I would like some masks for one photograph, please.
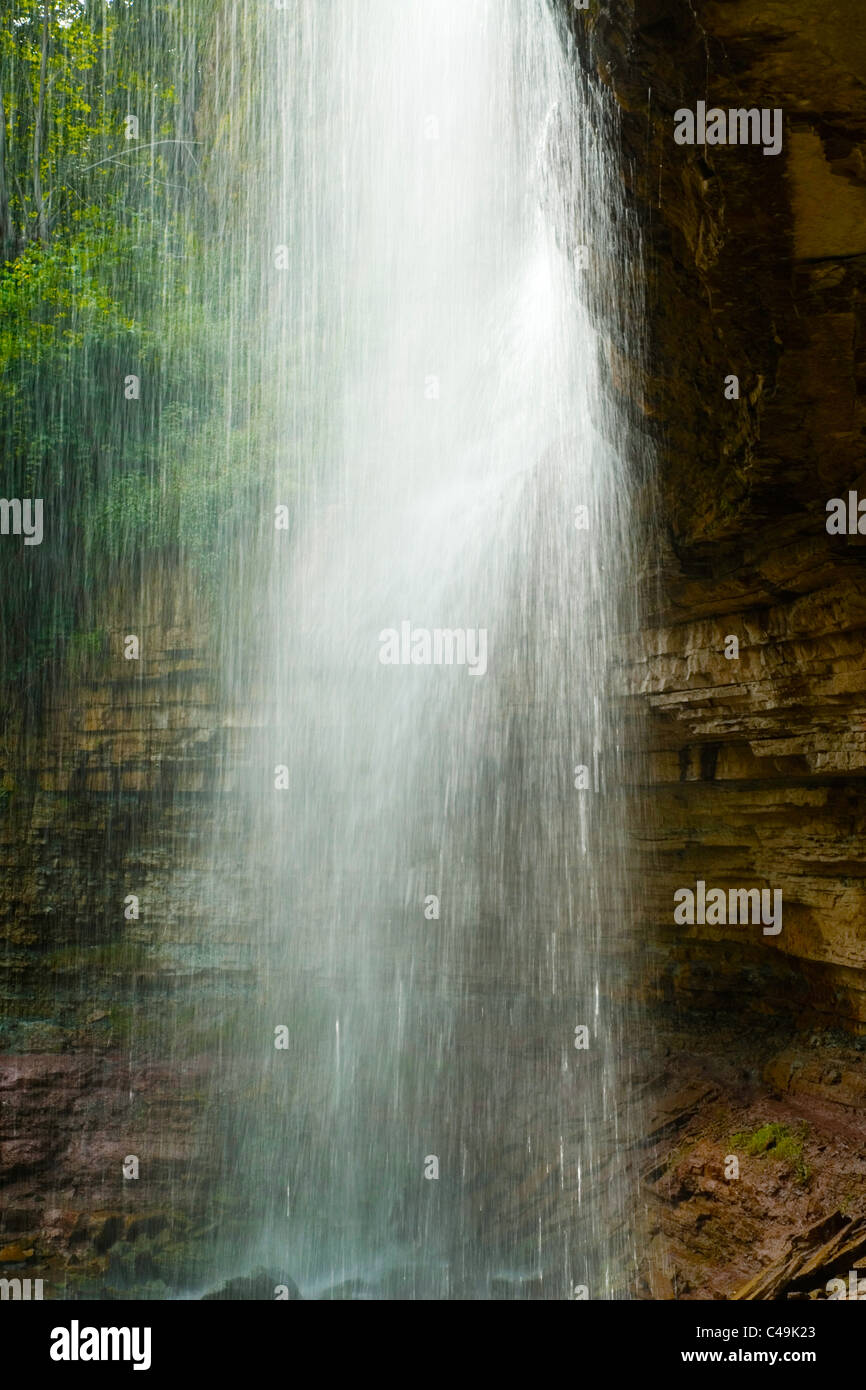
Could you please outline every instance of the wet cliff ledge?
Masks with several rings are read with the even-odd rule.
[[[621,109],[622,171],[642,240],[637,265],[646,302],[646,345],[616,341],[611,365],[641,423],[635,448],[654,460],[655,491],[648,488],[643,512],[658,531],[648,550],[644,629],[626,641],[623,685],[626,703],[649,724],[650,760],[640,774],[639,834],[644,854],[644,915],[659,1054],[646,1084],[655,1098],[641,1172],[651,1235],[642,1294],[657,1298],[825,1298],[827,1279],[864,1262],[863,1033],[866,1026],[866,786],[866,536],[827,532],[829,500],[866,497],[863,306],[866,283],[866,12],[858,0],[815,5],[806,0],[591,0],[588,11],[566,8],[586,73],[607,86]],[[674,921],[675,891],[711,887],[781,889],[783,928]],[[761,144],[677,144],[676,112],[724,109],[782,112],[782,150],[765,155]],[[736,1183],[727,1168],[732,1153],[740,1166]]]
[[[828,501],[866,498],[864,292],[866,288],[866,9],[856,0],[815,5],[809,0],[591,0],[590,10],[570,14],[583,65],[610,87],[622,111],[622,172],[641,226],[647,319],[647,357],[630,365],[645,450],[655,454],[658,496],[646,500],[660,521],[647,586],[647,625],[627,644],[626,685],[650,719],[651,766],[644,797],[648,933],[656,951],[658,993],[685,1006],[794,1010],[801,1020],[861,1029],[866,1023],[866,534],[828,534]],[[784,925],[777,935],[738,925],[674,924],[674,891],[701,881],[709,887],[781,889]],[[758,144],[677,144],[675,112],[717,107],[782,113],[782,149],[774,155]]]

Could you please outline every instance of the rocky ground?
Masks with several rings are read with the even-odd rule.
[[[660,1026],[664,1055],[661,1073],[648,1084],[650,1122],[641,1162],[641,1185],[650,1240],[642,1272],[641,1297],[660,1299],[783,1299],[791,1297],[827,1297],[827,1281],[860,1267],[866,1276],[866,1046],[838,1033],[799,1033],[768,1021],[747,1032],[723,1019],[711,1030],[703,1018]]]

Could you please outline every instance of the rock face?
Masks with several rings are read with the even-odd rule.
[[[42,1277],[47,1298],[169,1296],[177,1281],[198,1277],[190,1252],[196,1235],[195,1208],[210,1177],[206,1149],[196,1142],[204,1068],[170,1062],[138,1062],[110,1052],[102,1056],[71,1052],[12,1054],[0,1060],[0,1159],[4,1196],[0,1230],[0,1271],[9,1277]]]
[[[101,1049],[129,1043],[128,1003],[154,992],[150,1017],[154,1038],[159,1036],[157,1013],[169,1014],[157,995],[168,973],[178,985],[196,969],[195,945],[205,935],[194,883],[183,875],[195,829],[190,814],[203,807],[218,766],[218,724],[206,634],[188,575],[165,569],[147,575],[133,593],[106,596],[106,619],[92,651],[68,663],[46,690],[37,722],[19,707],[7,707],[0,767],[0,841],[3,851],[0,933],[2,937],[3,1047],[15,1050],[60,1051],[78,1047]],[[131,631],[140,639],[140,659],[124,659],[124,639]],[[135,628],[117,626],[125,612],[135,613]]]
[[[0,1170],[4,1192],[0,1223],[0,1263],[8,1275],[44,1277],[46,1297],[164,1295],[173,1282],[199,1278],[189,1248],[214,1173],[213,1154],[200,1135],[202,1103],[207,1091],[208,1051],[194,1025],[218,965],[206,949],[208,908],[196,893],[195,852],[222,734],[206,664],[208,644],[192,584],[179,567],[147,574],[138,589],[105,597],[106,623],[93,650],[68,663],[45,693],[38,721],[7,704],[0,774],[0,839],[2,843],[0,1131]],[[124,659],[124,639],[132,630],[140,639],[140,659]],[[127,1177],[123,1167],[130,1156],[138,1161],[138,1176]],[[136,615],[134,627],[117,627],[125,611]]]
[[[827,1281],[863,1264],[863,1052],[851,1039],[866,1027],[866,841],[863,800],[866,759],[866,537],[827,532],[828,501],[866,495],[863,307],[866,267],[866,13],[856,0],[814,6],[803,0],[594,0],[586,12],[562,4],[588,80],[604,82],[621,110],[623,179],[640,234],[633,238],[636,274],[645,288],[646,340],[619,333],[609,346],[610,376],[638,421],[635,478],[653,461],[643,509],[648,536],[644,626],[623,643],[623,707],[643,719],[651,753],[637,762],[638,836],[644,851],[644,917],[653,1026],[662,1051],[646,1084],[655,1108],[642,1175],[650,1232],[641,1296],[661,1298],[828,1298]],[[710,107],[783,111],[783,150],[766,156],[760,145],[679,145],[674,141],[675,112]],[[783,929],[674,922],[674,892],[709,887],[782,889]],[[731,1154],[739,1160],[738,1178],[725,1171]]]
[[[641,229],[647,312],[647,352],[630,362],[631,399],[642,415],[644,448],[655,455],[656,494],[647,489],[646,513],[659,519],[646,585],[647,625],[625,645],[624,687],[648,714],[651,754],[641,833],[647,849],[645,926],[654,948],[656,993],[683,1006],[790,1009],[857,1030],[866,1024],[866,826],[863,795],[866,766],[866,535],[827,534],[828,500],[866,495],[864,298],[866,265],[866,13],[858,0],[815,6],[807,0],[631,0],[600,0],[585,13],[568,11],[584,66],[610,87],[622,111],[623,174]],[[781,888],[784,930],[772,938],[753,928],[674,925],[673,892],[703,879],[708,886]],[[678,145],[674,140],[675,111],[706,107],[782,109],[785,135],[779,155],[765,155],[760,145]],[[739,398],[726,399],[726,379],[738,377]]]

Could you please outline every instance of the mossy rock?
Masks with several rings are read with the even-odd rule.
[[[741,1150],[750,1156],[769,1157],[786,1164],[794,1170],[799,1182],[805,1182],[809,1177],[811,1170],[804,1160],[803,1155],[807,1129],[805,1125],[796,1131],[785,1125],[774,1123],[766,1123],[753,1132],[741,1132],[731,1137],[730,1144],[733,1150]]]

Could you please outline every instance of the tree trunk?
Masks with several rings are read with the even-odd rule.
[[[37,216],[38,236],[40,241],[44,246],[48,241],[48,225],[41,180],[41,166],[42,138],[46,97],[48,41],[49,37],[49,0],[43,0],[43,22],[38,103],[35,123],[33,144],[34,152],[33,188],[34,204]]]
[[[6,173],[5,97],[0,93],[0,258],[7,259],[14,239],[12,227]]]

